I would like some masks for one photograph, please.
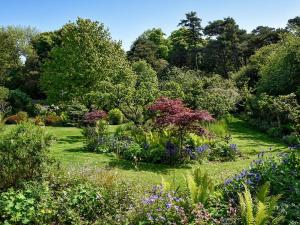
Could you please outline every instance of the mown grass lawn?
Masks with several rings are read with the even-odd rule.
[[[58,138],[58,142],[51,147],[51,155],[56,159],[61,162],[62,167],[69,169],[98,168],[105,168],[110,169],[118,174],[122,178],[126,180],[147,184],[160,183],[162,175],[167,180],[175,180],[176,184],[184,185],[184,175],[192,168],[199,164],[192,164],[179,167],[172,167],[164,165],[141,163],[136,166],[131,162],[119,159],[115,156],[111,154],[100,154],[88,152],[84,149],[84,138],[81,133],[81,129],[72,127],[47,127],[47,129]],[[244,168],[247,168],[252,160],[256,158],[257,153],[261,151],[266,151],[270,154],[278,153],[287,149],[285,145],[256,130],[243,121],[238,119],[233,119],[229,125],[229,131],[232,136],[232,143],[237,144],[239,148],[243,153],[243,157],[237,161],[220,163],[214,162],[206,162],[200,165],[206,171],[218,182],[223,182],[223,180]],[[113,130],[115,127],[111,127]]]

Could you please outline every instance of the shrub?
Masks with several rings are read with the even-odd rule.
[[[7,113],[11,111],[11,108],[8,102],[9,93],[9,89],[5,88],[4,86],[0,86],[0,122],[3,123],[4,118]]]
[[[147,192],[141,201],[141,206],[132,212],[135,214],[133,215],[132,224],[162,224],[160,225],[167,224],[187,224],[189,221],[190,212],[192,211],[192,207],[187,203],[189,203],[186,197],[172,191],[165,191],[161,185],[157,186],[154,186],[151,191]]]
[[[88,150],[98,152],[108,152],[109,150],[107,144],[108,127],[108,123],[106,121],[102,120],[99,121],[98,120],[95,127],[87,127],[83,128],[83,134],[86,138],[86,146]]]
[[[35,125],[41,126],[45,125],[45,122],[43,116],[36,116],[33,121]]]
[[[12,112],[15,113],[19,111],[25,111],[29,113],[31,113],[34,111],[33,108],[32,99],[25,93],[18,89],[14,90],[11,90],[9,96],[9,101],[12,107]]]
[[[105,112],[101,110],[96,110],[94,111],[85,113],[83,118],[83,122],[88,125],[95,125],[98,120],[103,119],[107,116],[106,112]]]
[[[43,129],[30,123],[24,123],[18,125],[14,128],[7,134],[1,137],[0,144],[0,189],[6,188],[17,184],[21,181],[41,177],[45,171],[50,161],[48,154],[48,147],[53,139],[52,136],[48,135]]]
[[[72,125],[79,124],[81,121],[85,113],[89,111],[88,110],[85,105],[82,104],[77,101],[73,101],[68,104],[64,105],[61,106],[61,107],[65,115],[65,119],[66,117],[68,119],[68,123],[71,123]]]
[[[118,125],[122,123],[123,123],[123,118],[124,120],[123,116],[124,117],[122,112],[118,109],[116,108],[111,110],[110,110],[108,114],[108,117],[110,124],[114,125]]]
[[[19,123],[28,121],[28,116],[27,112],[19,111],[21,112],[19,112],[15,115],[10,116],[5,119],[6,123],[9,124],[17,124]]]
[[[283,141],[290,146],[299,146],[300,144],[300,135],[296,133],[292,133],[289,135],[287,135],[282,138]]]
[[[218,143],[214,143],[210,144],[210,148],[209,146],[210,151],[208,155],[208,160],[213,161],[232,161],[236,160],[237,157],[242,155],[238,149],[236,144],[230,144],[219,142]]]
[[[258,155],[258,159],[254,160],[251,164],[249,169],[245,169],[233,177],[226,180],[223,188],[225,192],[225,196],[228,198],[236,199],[236,194],[244,189],[244,183],[250,191],[255,194],[260,186],[268,182],[270,183],[270,194],[273,195],[283,195],[282,196],[278,203],[280,207],[280,210],[287,220],[292,224],[292,221],[297,221],[300,215],[296,208],[299,207],[300,197],[300,172],[299,168],[300,164],[300,158],[296,148],[291,148],[289,153],[281,154],[277,156],[280,158],[270,157],[264,157],[264,152],[262,152]]]
[[[45,125],[55,125],[60,123],[61,121],[61,120],[60,116],[59,116],[54,113],[46,115],[45,114],[44,119]]]

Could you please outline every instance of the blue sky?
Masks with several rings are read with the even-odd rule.
[[[265,25],[275,27],[285,27],[287,20],[296,16],[300,16],[300,0],[25,0],[5,0],[1,2],[0,13],[0,26],[13,25],[29,25],[35,27],[40,31],[48,31],[58,29],[64,24],[69,21],[74,21],[78,17],[88,18],[102,22],[110,29],[111,34],[114,39],[122,41],[123,45],[126,50],[130,47],[131,43],[144,31],[149,28],[158,27],[162,28],[167,35],[176,28],[179,21],[184,17],[185,13],[192,10],[197,12],[203,21],[203,25],[206,25],[208,21],[219,19],[229,16],[233,17],[241,27],[250,31],[259,25]]]

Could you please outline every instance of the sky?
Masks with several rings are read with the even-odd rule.
[[[128,50],[133,41],[142,33],[146,30],[152,28],[161,28],[168,35],[177,28],[179,21],[185,17],[185,13],[192,11],[196,11],[204,26],[210,21],[224,18],[230,16],[236,20],[240,27],[249,31],[260,25],[264,25],[277,28],[286,26],[287,20],[296,16],[300,16],[300,0],[25,0],[2,0],[0,10],[0,26],[14,25],[29,26],[36,27],[40,32],[56,30],[60,28],[66,23],[70,21],[75,21],[77,17],[87,18],[99,21],[103,23],[109,28],[112,38],[116,40],[121,40],[125,50]]]

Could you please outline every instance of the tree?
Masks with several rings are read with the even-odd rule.
[[[140,123],[143,121],[145,113],[147,110],[147,106],[151,103],[157,98],[159,93],[158,84],[157,74],[146,61],[139,60],[141,61],[134,62],[132,66],[134,72],[135,72],[137,79],[133,91],[127,95],[127,98],[122,105],[121,109],[128,119],[130,119],[136,123]]]
[[[298,16],[292,19],[289,19],[287,25],[287,30],[299,36],[300,34],[300,16]]]
[[[156,72],[161,72],[168,64],[166,60],[169,54],[169,44],[168,40],[164,37],[165,35],[160,28],[154,28],[146,31],[135,40],[127,54],[129,59],[132,61],[144,60],[151,65]]]
[[[173,34],[173,36],[179,36],[181,40],[185,40],[186,48],[187,52],[186,53],[186,57],[187,57],[185,66],[198,69],[198,51],[200,46],[201,48],[202,40],[202,33],[201,20],[197,15],[197,13],[192,11],[186,14],[186,18],[180,21],[181,22],[177,25],[182,28],[176,33]],[[180,50],[178,49],[184,50],[182,48],[182,44],[184,43],[178,42],[173,42],[172,44],[174,49],[173,52],[174,55],[174,50]],[[180,44],[177,47],[176,44]],[[181,54],[178,51],[177,54]]]
[[[300,99],[300,76],[299,78],[300,70],[300,37],[292,36],[287,36],[283,41],[276,45],[272,53],[268,57],[264,56],[266,59],[259,72],[261,78],[258,83],[257,89],[260,94],[264,92],[271,95],[284,95],[289,94],[293,92],[297,94],[298,99]]]
[[[171,46],[170,47],[169,60],[171,64],[179,67],[183,67],[186,66],[191,65],[191,59],[189,53],[189,45],[188,30],[184,28],[180,28],[180,29],[173,31],[169,37],[170,44]]]
[[[217,20],[209,23],[204,29],[204,34],[210,37],[206,46],[203,50],[203,57],[202,64],[201,68],[206,71],[213,72],[221,74],[227,78],[230,71],[238,71],[239,68],[246,63],[245,61],[244,52],[246,48],[246,42],[247,38],[246,31],[240,29],[233,18],[229,17],[222,20]]]
[[[201,19],[198,17],[196,12],[193,11],[186,14],[186,19],[181,20],[179,24],[177,25],[186,29],[187,29],[189,38],[189,43],[193,48],[197,48],[197,46],[201,40],[202,34]]]
[[[204,134],[205,130],[195,122],[209,122],[214,120],[212,116],[208,112],[203,110],[201,111],[196,110],[192,110],[186,107],[180,99],[173,100],[166,97],[160,97],[148,108],[152,112],[157,113],[157,116],[155,118],[155,122],[158,127],[162,127],[171,126],[175,128],[178,136],[181,150],[183,145],[183,140],[185,136],[188,131],[194,132],[200,135]]]
[[[2,85],[4,84],[8,81],[12,71],[16,70],[20,65],[21,64],[17,48],[14,42],[10,37],[8,33],[3,29],[5,28],[0,28],[0,78],[0,82]]]
[[[69,23],[63,26],[61,30],[61,45],[53,48],[50,53],[50,60],[46,60],[42,69],[41,84],[50,102],[68,101],[75,99],[89,106],[95,103],[99,107],[108,110],[119,106],[133,86],[135,82],[135,76],[128,63],[119,43],[112,41],[108,31],[104,27],[104,25],[97,22],[92,22],[91,20],[78,18],[75,23]]]

